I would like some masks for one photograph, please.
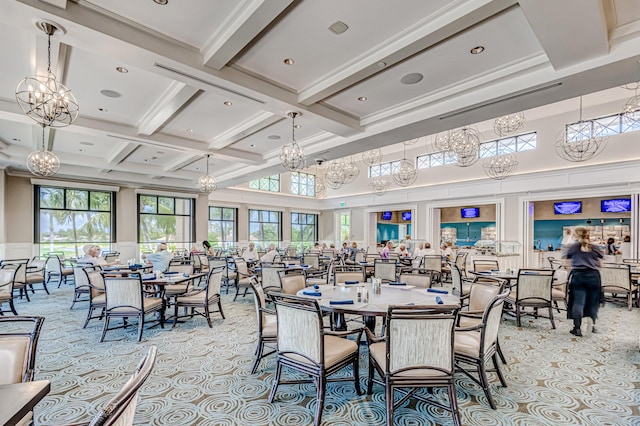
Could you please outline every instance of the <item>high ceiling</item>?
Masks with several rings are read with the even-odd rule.
[[[204,154],[211,154],[210,168],[222,188],[281,171],[279,156],[282,146],[292,141],[292,124],[286,112],[301,111],[295,136],[312,162],[316,159],[333,159],[502,115],[613,87],[640,79],[640,3],[633,0],[406,0],[169,0],[166,6],[147,0],[1,0],[0,45],[3,67],[0,77],[0,165],[15,174],[26,173],[25,158],[42,143],[41,128],[19,110],[14,94],[17,82],[27,75],[42,74],[46,70],[47,38],[34,24],[46,19],[65,30],[52,37],[52,70],[74,94],[80,107],[80,117],[69,127],[47,131],[46,142],[62,161],[58,177],[150,187],[193,190],[205,167]],[[470,53],[477,45],[485,48],[481,54]]]

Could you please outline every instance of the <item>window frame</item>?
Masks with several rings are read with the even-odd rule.
[[[316,175],[307,173],[299,172],[291,172],[291,181],[290,188],[292,194],[297,195],[311,197],[315,197],[316,179]],[[301,189],[305,188],[305,190]]]
[[[277,234],[277,241],[272,242],[278,246],[282,243],[282,231],[283,233],[282,219],[283,215],[281,211],[261,209],[249,209],[248,211],[248,239],[250,243],[253,242],[258,246],[263,245],[267,245],[271,243],[271,241],[263,239],[253,239],[252,236],[251,224],[254,223],[260,224],[261,237],[264,238],[264,230],[261,224],[270,224],[277,223],[278,227]],[[261,220],[265,212],[269,218],[275,213],[278,219],[276,222],[270,221],[265,221]],[[252,212],[257,212],[259,221],[253,221],[252,219]]]
[[[221,233],[223,238],[219,243],[221,247],[225,249],[231,246],[237,245],[238,239],[238,229],[237,225],[238,213],[238,209],[233,207],[215,206],[208,206],[208,223],[207,236],[209,241],[213,240],[210,238],[211,233],[210,230],[211,222],[220,222],[221,229]],[[224,234],[223,230],[225,229],[224,224],[231,222],[233,225],[233,241],[228,241],[224,239],[225,232]],[[233,220],[224,220],[225,214],[224,215],[225,210],[233,210]],[[220,209],[220,220],[212,219],[212,209]]]
[[[281,192],[281,180],[279,174],[276,174],[258,179],[251,180],[249,183],[249,188],[262,191],[273,192]],[[271,189],[276,187],[278,189]]]
[[[137,236],[136,240],[138,245],[142,246],[151,243],[156,244],[160,241],[141,241],[141,217],[147,215],[152,216],[163,216],[184,217],[188,217],[190,221],[187,228],[189,233],[187,241],[165,241],[169,246],[170,251],[176,246],[180,244],[192,244],[194,240],[196,223],[195,206],[195,199],[188,197],[180,197],[169,195],[162,195],[139,193],[137,195],[137,216]],[[141,212],[141,201],[142,197],[150,197],[156,199],[155,205],[156,207],[154,212]],[[173,200],[172,205],[172,213],[160,213],[158,208],[160,199],[167,199]],[[189,213],[176,213],[176,200],[180,200],[186,202],[189,207]],[[151,249],[150,245],[147,249]]]
[[[319,216],[318,214],[301,212],[291,212],[290,215],[291,225],[291,245],[297,248],[301,249],[305,248],[307,243],[310,243],[308,247],[312,247],[315,242],[318,241],[318,222]],[[313,238],[309,241],[303,238],[302,240],[293,240],[294,232],[294,227],[299,227],[299,234],[304,237],[304,227],[310,226],[308,225],[313,225]],[[314,219],[314,223],[310,224],[308,220],[311,215]],[[297,215],[298,217],[297,223],[294,223],[294,215]],[[304,216],[304,223],[300,223],[300,216]]]

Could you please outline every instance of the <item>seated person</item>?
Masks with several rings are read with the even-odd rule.
[[[443,243],[442,246],[441,251],[441,255],[443,258],[450,259],[452,258],[453,253],[450,247],[445,243]]]
[[[263,255],[260,259],[261,264],[262,263],[270,263],[274,262],[275,257],[279,254],[278,253],[276,249],[275,244],[270,244],[267,253]]]
[[[423,242],[419,243],[418,247],[414,252],[414,257],[417,257],[424,256],[427,254],[427,250],[425,247],[425,243],[421,243]]]
[[[160,243],[157,247],[156,252],[148,255],[142,255],[142,258],[153,265],[153,271],[167,272],[170,261],[173,259],[173,255],[168,251],[167,243]]]
[[[394,253],[398,253],[400,256],[401,257],[409,257],[410,255],[404,243],[401,243],[394,251]]]
[[[309,251],[311,253],[316,252],[320,252],[321,250],[320,245],[317,241]]]
[[[358,247],[356,242],[352,242],[351,246],[348,250],[348,254],[345,258],[345,263],[350,264],[355,264],[356,252],[358,251]]]
[[[206,255],[211,255],[211,256],[215,255],[215,250],[207,240],[204,240],[202,244]]]
[[[335,246],[334,242],[333,244],[332,242],[329,247],[330,248],[328,249],[333,251],[334,258],[335,256],[335,255],[339,254],[339,252]]]
[[[245,261],[250,262],[255,261],[259,259],[259,256],[255,250],[255,244],[253,243],[249,243],[248,249],[243,252],[242,257]]]
[[[393,250],[394,246],[393,242],[392,241],[388,241],[385,246],[381,252],[381,258],[384,259],[389,259],[389,253]]]
[[[90,264],[96,266],[100,266],[100,260],[98,256],[99,252],[99,246],[96,252],[96,245],[92,244],[85,244],[83,247],[84,256],[77,259],[77,264]]]
[[[342,245],[342,247],[339,253],[339,254],[344,255],[348,255],[349,251],[348,245],[347,242],[343,242]]]

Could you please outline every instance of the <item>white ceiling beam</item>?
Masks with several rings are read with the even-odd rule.
[[[67,5],[67,0],[41,0],[41,1],[52,5],[61,9],[66,9]]]
[[[124,141],[123,140],[107,157],[107,164],[119,164],[123,161],[137,149],[141,145]]]
[[[157,131],[172,117],[192,99],[195,95],[199,93],[198,89],[177,81],[172,81],[165,91],[160,94],[155,102],[143,116],[140,120],[137,125],[139,135],[149,136]]]
[[[375,46],[332,74],[323,76],[318,82],[300,91],[297,102],[309,106],[363,80],[436,44],[514,5],[515,0],[471,0],[461,4],[442,14],[425,22],[421,22],[410,32],[397,39],[389,39],[381,45]]]
[[[229,129],[223,133],[217,136],[209,142],[209,148],[214,149],[220,149],[228,146],[285,118],[266,111],[260,113]]]
[[[202,158],[202,156],[187,155],[185,156],[181,156],[177,158],[172,162],[164,166],[164,172],[173,172],[178,170]]]
[[[519,4],[540,43],[545,51],[553,67],[557,70],[577,64],[593,58],[603,56],[609,53],[608,31],[605,14],[601,0],[564,0],[559,2],[552,0],[520,0]]]
[[[201,50],[203,54],[203,63],[207,66],[217,70],[221,69],[290,5],[294,0],[243,0],[238,2],[234,11],[224,23],[212,36]]]

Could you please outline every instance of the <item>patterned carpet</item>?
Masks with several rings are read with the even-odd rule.
[[[135,329],[110,331],[104,343],[98,343],[102,322],[95,319],[83,330],[86,302],[69,311],[72,287],[64,285],[48,296],[42,291],[33,296],[31,302],[18,301],[16,306],[20,315],[46,315],[38,351],[36,379],[50,379],[52,392],[38,405],[35,413],[37,425],[58,425],[87,420],[120,389],[149,345],[158,346],[158,358],[151,376],[142,389],[136,416],[136,425],[307,425],[313,423],[314,391],[313,385],[281,386],[273,404],[267,402],[274,370],[274,357],[264,359],[256,375],[250,374],[255,344],[256,321],[253,300],[250,295],[236,302],[228,295],[223,298],[226,321],[215,317],[213,330],[208,328],[203,318],[195,318],[174,328],[145,330],[142,343],[135,343]],[[502,368],[509,387],[501,388],[494,376],[492,391],[499,409],[491,410],[480,388],[461,374],[457,380],[457,394],[463,425],[640,425],[640,362],[639,339],[640,309],[628,310],[620,306],[608,304],[601,310],[600,333],[577,338],[569,334],[570,323],[559,314],[558,329],[553,331],[548,320],[525,320],[523,329],[517,329],[514,319],[506,318],[501,327],[501,343],[509,363]],[[372,396],[357,396],[351,383],[329,384],[323,416],[324,425],[384,425],[384,392],[376,385]],[[408,402],[396,411],[395,424],[404,426],[452,424],[450,418],[441,411],[421,402]],[[362,387],[366,390],[367,350],[362,346],[360,368]]]

